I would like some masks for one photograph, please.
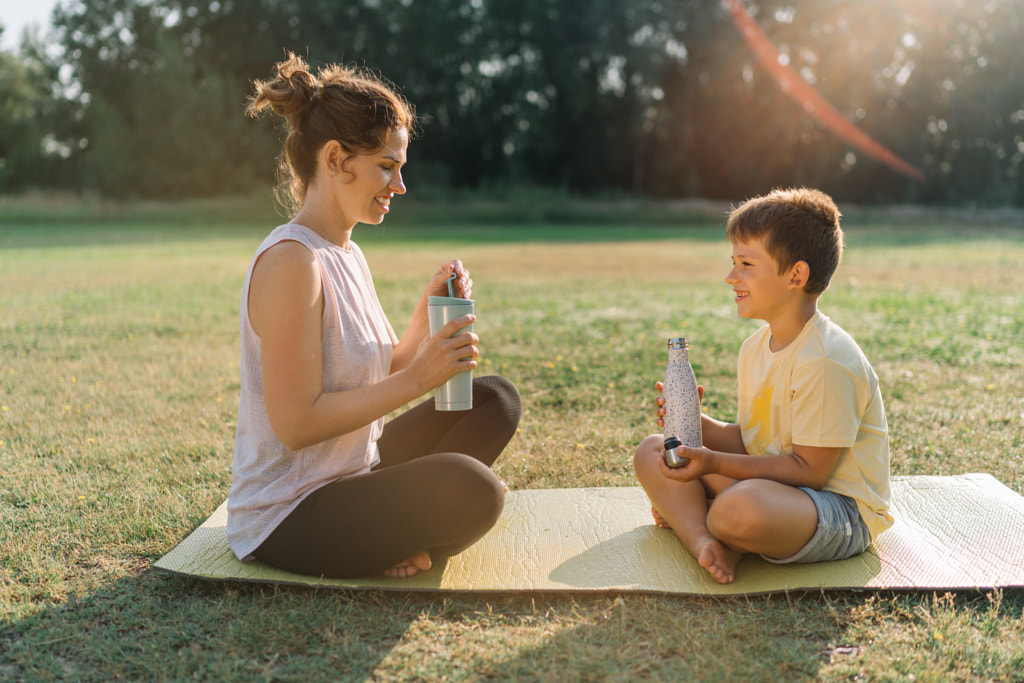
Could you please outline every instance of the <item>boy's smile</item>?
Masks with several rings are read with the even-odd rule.
[[[727,283],[732,286],[739,315],[744,318],[755,318],[771,322],[773,311],[785,301],[789,289],[790,273],[778,273],[778,265],[765,248],[761,240],[752,240],[748,242],[734,244],[732,259],[733,267],[725,279]]]
[[[782,349],[792,341],[815,312],[817,296],[807,294],[804,290],[809,270],[806,263],[801,260],[780,274],[777,261],[767,252],[762,239],[753,239],[747,242],[733,244],[732,268],[725,280],[733,288],[738,315],[743,318],[764,320],[772,327],[771,347],[774,352]]]

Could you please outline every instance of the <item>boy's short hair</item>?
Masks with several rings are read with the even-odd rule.
[[[844,247],[843,232],[839,224],[840,212],[831,197],[818,190],[805,188],[777,189],[766,195],[747,200],[730,213],[727,228],[727,237],[732,244],[744,243],[757,239],[761,240],[767,252],[777,262],[780,274],[801,260],[809,265],[810,274],[803,291],[815,296],[825,291],[841,259]]]

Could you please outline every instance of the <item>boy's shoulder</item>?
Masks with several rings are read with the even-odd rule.
[[[802,355],[808,354],[824,358],[828,360],[853,369],[858,369],[872,376],[874,372],[869,360],[858,343],[851,334],[819,310],[808,324],[811,328],[811,337],[816,342],[803,344]]]
[[[794,341],[791,351],[795,351],[815,353],[816,348],[826,352],[832,349],[842,349],[852,346],[859,349],[859,345],[850,334],[821,311],[817,309],[815,313],[808,321],[802,332]],[[749,335],[744,341],[740,348],[750,350],[769,343],[771,336],[771,329],[769,325],[765,324]]]
[[[853,347],[859,351],[860,347],[858,343],[850,333],[822,312],[819,309],[808,323],[827,349],[839,348],[838,349]]]
[[[771,330],[769,325],[764,325],[748,336],[741,346],[739,354],[740,362],[769,363],[770,358],[774,357],[790,367],[806,367],[810,364],[826,360],[832,361],[852,368],[865,368],[872,372],[870,362],[853,336],[818,309],[795,341],[785,350],[778,355],[771,352],[769,348]]]

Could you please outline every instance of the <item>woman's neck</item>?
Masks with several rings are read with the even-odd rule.
[[[330,210],[320,202],[307,198],[301,209],[292,220],[292,222],[305,226],[326,240],[344,249],[349,249],[353,227],[341,218],[334,216]]]

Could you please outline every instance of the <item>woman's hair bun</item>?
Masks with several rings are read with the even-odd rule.
[[[301,132],[302,124],[314,102],[323,94],[323,83],[311,72],[303,59],[293,53],[288,53],[288,59],[277,64],[275,77],[267,81],[254,81],[254,93],[250,98],[246,112],[254,117],[268,107],[277,114],[287,119],[292,129]]]

